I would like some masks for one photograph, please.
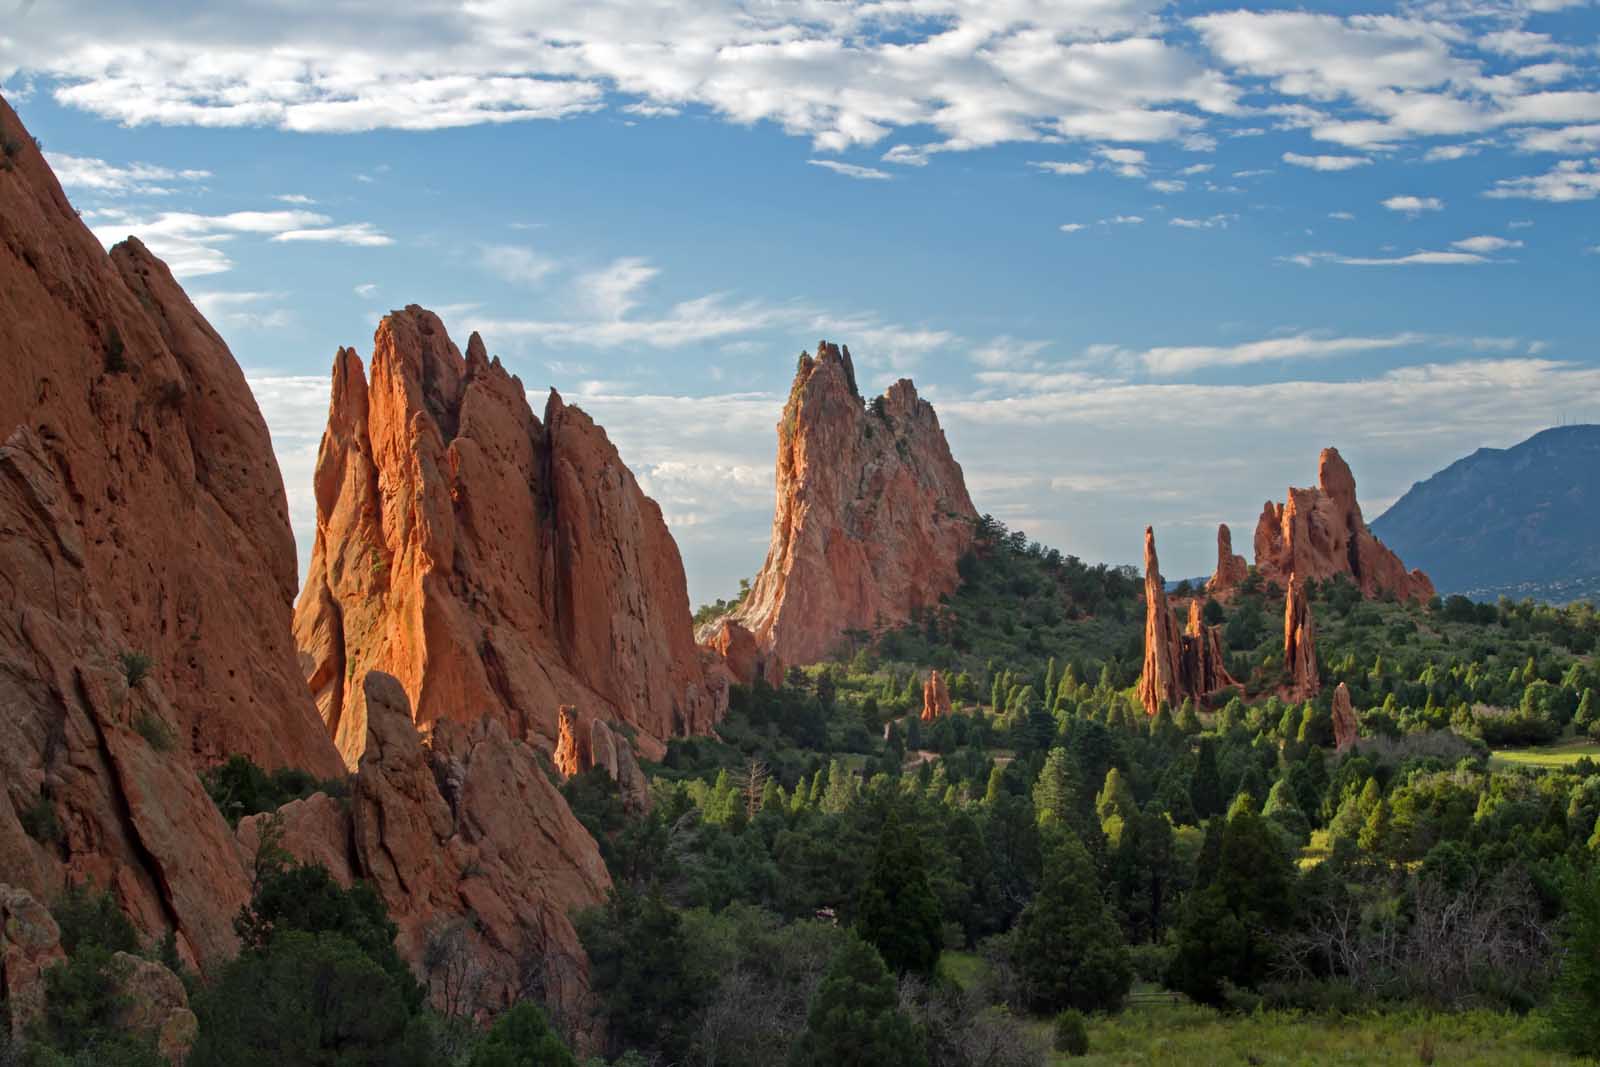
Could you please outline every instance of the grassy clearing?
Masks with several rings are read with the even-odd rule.
[[[1520,767],[1557,768],[1570,766],[1585,756],[1600,762],[1600,743],[1584,738],[1543,746],[1515,749],[1502,749],[1492,751],[1489,763],[1492,769],[1504,770]]]
[[[1333,1018],[1264,1011],[1249,1016],[1226,1016],[1198,1006],[1153,1006],[1130,1010],[1117,1017],[1090,1020],[1090,1054],[1077,1058],[1052,1054],[1051,1067],[1096,1067],[1160,1065],[1204,1067],[1309,1067],[1328,1064],[1391,1065],[1447,1064],[1453,1067],[1541,1067],[1592,1062],[1555,1053],[1543,1045],[1538,1021],[1487,1012],[1435,1016],[1419,1013]],[[1040,1033],[1048,1038],[1049,1023],[1039,1020]]]

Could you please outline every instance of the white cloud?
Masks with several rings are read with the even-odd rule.
[[[1335,211],[1328,214],[1328,218],[1340,221],[1353,221],[1356,217],[1353,213],[1346,211]]]
[[[1081,231],[1087,228],[1085,223],[1065,223],[1058,227],[1062,232],[1069,233],[1073,233]]]
[[[278,201],[295,205],[313,205],[317,203],[315,199],[309,196],[302,194],[280,194],[273,197]]]
[[[1169,220],[1169,225],[1180,228],[1200,230],[1205,229],[1226,228],[1230,223],[1237,220],[1238,216],[1230,213],[1221,213],[1202,218],[1175,217]]]
[[[1144,176],[1147,159],[1146,153],[1140,149],[1101,147],[1094,151],[1116,172],[1125,177],[1138,178]]]
[[[1028,165],[1056,175],[1082,175],[1091,172],[1094,168],[1094,164],[1090,162],[1030,161]]]
[[[1557,202],[1570,202],[1594,199],[1600,195],[1600,158],[1585,161],[1575,160],[1563,160],[1545,174],[1498,180],[1484,195],[1494,198],[1521,198]]]
[[[1487,254],[1510,249],[1523,247],[1524,242],[1490,235],[1483,235],[1466,238],[1452,242],[1452,247],[1472,253]]]
[[[1281,157],[1284,162],[1296,166],[1320,171],[1331,172],[1343,171],[1371,164],[1372,160],[1365,156],[1319,155],[1310,156],[1286,151]]]
[[[521,285],[536,286],[559,265],[554,259],[537,253],[525,247],[510,245],[487,245],[481,249],[481,261],[489,272],[509,282]]]
[[[577,283],[584,302],[605,319],[620,320],[639,303],[639,291],[659,274],[659,270],[640,257],[623,257],[615,260],[603,269],[581,275]]]
[[[393,239],[376,228],[373,224],[363,222],[331,226],[322,226],[284,231],[273,235],[270,240],[277,242],[309,242],[332,243],[368,247],[390,246],[394,243]]]
[[[1204,174],[1214,169],[1214,165],[1207,163],[1189,165],[1178,172],[1182,176],[1189,177]]]
[[[1421,250],[1407,255],[1383,257],[1358,257],[1325,252],[1309,252],[1283,257],[1285,261],[1308,267],[1322,262],[1355,266],[1468,266],[1499,262],[1479,254],[1463,251],[1441,251]]]
[[[262,308],[262,304],[283,299],[286,294],[279,292],[247,291],[197,291],[191,294],[191,300],[212,325],[237,329],[282,329],[290,324],[293,315],[282,306]]]
[[[1149,187],[1155,191],[1167,194],[1171,194],[1183,191],[1186,187],[1185,181],[1165,179],[1167,180],[1156,180],[1149,183]]]
[[[366,298],[370,297],[375,294],[378,288],[377,283],[364,283],[355,285],[353,290],[357,295]]]
[[[46,159],[62,187],[107,195],[168,195],[178,191],[166,183],[177,182],[193,183],[212,177],[212,171],[201,169],[175,169],[138,162],[121,166],[93,157],[77,156],[64,153],[46,152]]]
[[[1023,340],[1003,335],[969,352],[969,358],[978,365],[989,368],[1013,367],[1027,364],[1038,358],[1050,345],[1050,341],[1038,340]]]
[[[1435,212],[1443,210],[1444,202],[1436,197],[1426,197],[1411,195],[1396,195],[1381,201],[1381,205],[1388,210],[1415,216],[1424,212]]]
[[[811,165],[824,168],[844,176],[860,180],[890,180],[893,176],[889,173],[880,169],[829,160],[809,159],[805,162]]]
[[[1143,217],[1136,215],[1117,215],[1101,220],[1103,224],[1124,225],[1136,225],[1141,224],[1145,221]]]
[[[1566,155],[1580,155],[1600,152],[1600,123],[1570,126],[1553,129],[1530,128],[1513,131],[1518,140],[1518,147],[1525,152],[1544,152]]]
[[[1425,154],[1423,158],[1425,162],[1434,162],[1453,161],[1479,154],[1480,148],[1475,144],[1457,144],[1436,146],[1429,149]]]
[[[1417,346],[1427,341],[1425,334],[1408,333],[1379,337],[1326,337],[1301,332],[1291,336],[1272,338],[1230,346],[1191,346],[1159,347],[1137,352],[1119,351],[1119,357],[1158,377],[1169,377],[1208,367],[1245,365],[1293,360],[1316,359]]]

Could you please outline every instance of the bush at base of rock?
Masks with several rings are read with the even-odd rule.
[[[1071,1056],[1082,1056],[1087,1054],[1089,1047],[1088,1033],[1084,1017],[1079,1011],[1069,1009],[1058,1014],[1054,1020],[1053,1033],[1053,1047],[1055,1051]]]

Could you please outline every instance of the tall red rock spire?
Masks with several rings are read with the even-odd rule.
[[[321,713],[347,762],[356,762],[368,735],[360,679],[376,669],[399,678],[418,723],[496,717],[516,737],[532,737],[549,750],[558,742],[558,707],[572,704],[585,722],[605,718],[633,726],[644,756],[658,758],[668,737],[706,731],[724,708],[720,674],[709,675],[693,640],[682,561],[656,504],[645,496],[599,425],[551,391],[541,421],[528,405],[523,386],[471,335],[464,358],[433,313],[414,305],[385,317],[377,328],[369,382],[354,351],[341,349],[335,358],[330,415],[316,470],[317,528],[310,570],[295,613],[295,633]]]
[[[1321,686],[1315,643],[1313,616],[1304,583],[1292,573],[1289,577],[1285,608],[1284,663],[1289,676],[1289,688],[1291,696],[1297,699],[1308,699],[1317,693]]]
[[[753,634],[761,649],[785,664],[805,664],[828,656],[848,629],[872,631],[905,623],[917,609],[931,607],[960,584],[956,563],[972,542],[977,515],[932,406],[918,396],[912,381],[902,378],[868,406],[861,397],[848,349],[821,341],[815,355],[803,354],[779,425],[775,512],[769,554],[735,618]]]
[[[1145,592],[1146,614],[1144,664],[1137,690],[1139,698],[1149,714],[1156,714],[1163,703],[1175,710],[1186,698],[1199,702],[1220,689],[1237,684],[1225,667],[1221,626],[1205,626],[1198,600],[1190,600],[1187,630],[1181,632],[1167,598],[1156,552],[1153,530],[1147,526],[1145,533]]]
[[[1248,565],[1243,557],[1233,552],[1231,531],[1227,524],[1219,524],[1217,538],[1217,563],[1215,572],[1206,584],[1206,591],[1213,596],[1225,596],[1245,580],[1248,574]]]

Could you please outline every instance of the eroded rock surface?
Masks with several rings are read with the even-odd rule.
[[[1200,703],[1219,689],[1237,684],[1226,670],[1223,655],[1224,645],[1220,626],[1206,626],[1202,620],[1198,601],[1190,601],[1187,631],[1181,631],[1166,594],[1164,580],[1160,574],[1153,529],[1146,527],[1144,548],[1146,620],[1144,665],[1137,689],[1138,697],[1150,715],[1155,715],[1163,704],[1175,710],[1187,699]]]
[[[1242,583],[1248,575],[1248,565],[1244,557],[1233,553],[1231,531],[1227,524],[1219,524],[1218,531],[1217,564],[1215,572],[1206,585],[1207,592],[1214,596],[1225,596]]]
[[[923,705],[920,717],[923,722],[931,722],[941,717],[951,714],[952,706],[947,684],[943,676],[937,669],[933,669],[926,680],[923,689]]]
[[[704,647],[718,657],[737,682],[747,686],[754,685],[758,679],[775,688],[783,684],[784,664],[776,654],[763,650],[749,629],[732,617],[725,616],[709,624],[699,636]]]
[[[1332,704],[1332,723],[1335,737],[1336,751],[1344,752],[1352,748],[1359,738],[1359,720],[1354,710],[1349,691],[1345,683],[1340,682],[1334,693]]]
[[[1289,488],[1285,503],[1266,502],[1254,536],[1255,566],[1263,578],[1286,588],[1292,576],[1301,581],[1322,581],[1337,575],[1348,576],[1368,599],[1385,595],[1425,602],[1434,596],[1434,586],[1421,570],[1408,571],[1398,557],[1371,534],[1362,516],[1352,473],[1336,449],[1327,447],[1320,454],[1317,488]]]
[[[329,417],[316,468],[317,529],[310,570],[293,625],[317,706],[348,763],[357,763],[368,734],[360,678],[377,669],[401,680],[419,725],[493,717],[512,735],[555,748],[562,703],[632,726],[644,754],[659,759],[667,738],[707,731],[725,705],[693,639],[682,560],[655,503],[645,496],[600,427],[551,391],[541,421],[529,407],[522,384],[472,334],[463,357],[432,312],[413,306],[384,317],[376,333],[369,380],[355,351],[341,348],[335,359]]]
[[[268,768],[291,764],[328,777],[341,769],[299,672],[288,624],[297,571],[285,495],[264,421],[234,357],[157,258],[131,238],[107,254],[81,222],[14,112],[0,100],[0,133],[18,149],[0,173],[0,423],[0,777],[0,870],[8,882],[51,900],[70,878],[108,890],[146,936],[176,931],[179,954],[205,968],[235,953],[232,917],[247,896],[248,880],[228,827],[200,786],[196,770],[231,753],[242,753]]]
[[[903,378],[869,405],[861,397],[848,349],[821,341],[814,356],[803,353],[778,429],[775,514],[769,556],[734,618],[752,633],[760,648],[786,665],[812,663],[833,651],[847,631],[875,631],[905,623],[918,609],[931,607],[958,586],[957,562],[972,542],[977,515],[932,406],[918,396],[912,381]]]
[[[1314,625],[1311,607],[1304,585],[1296,575],[1290,575],[1285,604],[1284,662],[1287,674],[1290,696],[1296,699],[1308,699],[1320,690],[1321,684],[1315,644]]]

